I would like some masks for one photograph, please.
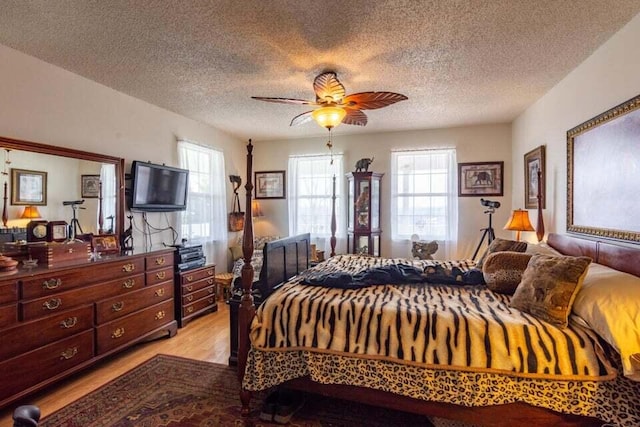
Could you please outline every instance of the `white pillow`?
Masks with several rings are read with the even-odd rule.
[[[525,253],[533,255],[539,254],[555,256],[562,256],[564,255],[546,243],[547,242],[540,242],[536,244],[528,243]]]
[[[580,317],[601,337],[616,349],[621,355],[625,376],[640,382],[640,368],[632,360],[633,354],[640,354],[640,278],[593,262],[573,303],[573,312]]]

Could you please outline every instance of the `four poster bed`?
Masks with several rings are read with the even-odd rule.
[[[602,425],[604,421],[618,425],[640,424],[640,383],[624,376],[640,366],[629,365],[637,355],[623,361],[606,341],[573,315],[569,328],[557,328],[509,305],[512,297],[492,292],[483,285],[386,282],[382,285],[354,287],[342,280],[345,276],[367,278],[370,271],[389,273],[401,266],[400,274],[446,268],[466,273],[473,270],[474,262],[384,259],[341,254],[303,272],[308,261],[308,238],[289,238],[288,244],[265,244],[262,271],[285,282],[254,281],[255,275],[250,262],[253,254],[253,231],[251,218],[252,176],[252,146],[249,140],[247,157],[246,214],[243,243],[242,294],[239,312],[238,375],[242,385],[241,398],[244,415],[248,415],[251,392],[279,386],[427,415],[483,425]],[[544,255],[589,256],[593,261],[582,285],[598,289],[598,280],[606,282],[608,297],[613,291],[636,292],[640,287],[640,249],[565,235],[549,234],[548,244],[535,249]],[[251,288],[259,282],[264,302],[255,310]],[[588,311],[599,306],[597,300],[585,300],[574,300]],[[333,287],[317,286],[331,282]],[[332,238],[332,255],[336,241]]]

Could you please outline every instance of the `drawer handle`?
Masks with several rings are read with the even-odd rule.
[[[163,257],[159,257],[161,258],[156,258],[155,263],[157,265],[164,265],[165,263],[165,258]]]
[[[70,255],[71,254],[74,253],[74,249],[70,247],[69,247],[67,251]]]
[[[189,295],[186,297],[187,301],[191,302],[193,299],[193,295]]]
[[[123,301],[119,301],[119,302],[114,303],[111,308],[113,312],[117,312],[121,311],[124,307],[124,305],[125,305]]]
[[[53,298],[43,303],[43,309],[54,310],[55,310],[61,306],[61,302],[62,302],[60,298]]]
[[[214,289],[213,288],[209,288],[208,291],[209,295],[210,294],[214,292]]]
[[[133,287],[134,287],[135,283],[135,279],[130,279],[132,278],[125,280],[123,283],[123,288],[129,289]]]
[[[193,306],[189,306],[187,309],[188,314],[189,313],[192,313],[194,309],[194,307]]]
[[[123,265],[122,270],[124,272],[131,272],[135,270],[135,264],[131,263],[130,263]]]
[[[155,316],[155,320],[160,320],[164,318],[165,316],[165,311],[159,311]]]
[[[160,280],[164,279],[166,276],[166,272],[164,271],[160,271],[162,272],[157,272],[156,274],[156,278]]]
[[[52,279],[45,280],[42,285],[43,289],[46,290],[52,290],[58,288],[62,285],[62,280],[58,278],[50,278]]]
[[[208,279],[207,282],[210,286],[211,285],[214,283],[214,280],[212,279]]]
[[[209,298],[208,301],[209,303],[213,303],[214,301],[214,299],[213,298]]]
[[[165,292],[165,290],[166,289],[162,288],[155,291],[155,296],[159,297],[164,296]]]
[[[72,358],[77,355],[78,351],[78,347],[71,347],[73,348],[68,348],[62,352],[60,356],[60,360],[68,360]]]
[[[193,286],[190,285],[186,287],[187,291],[191,291],[193,290]]]
[[[193,281],[193,277],[194,276],[190,275],[186,277],[186,280],[189,282]]]
[[[214,271],[212,270],[208,270],[207,273],[210,277],[211,276],[214,274]]]
[[[77,317],[73,316],[75,317],[70,317],[60,322],[60,327],[64,329],[69,329],[74,327],[77,323]]]
[[[125,334],[125,330],[124,327],[119,327],[112,332],[111,337],[112,339],[116,339],[121,337]]]

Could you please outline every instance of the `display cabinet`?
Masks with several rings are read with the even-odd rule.
[[[353,253],[380,256],[380,197],[382,173],[368,172],[351,172],[347,174],[348,186],[348,252]]]

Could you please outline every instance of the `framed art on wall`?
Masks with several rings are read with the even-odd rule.
[[[458,196],[462,197],[469,196],[503,196],[504,164],[503,160],[495,162],[458,163],[458,183],[459,189]]]
[[[259,172],[255,172],[254,180],[255,186],[255,199],[285,199],[285,171],[261,171]]]
[[[100,191],[100,175],[81,175],[81,198],[98,198]]]
[[[11,205],[32,205],[45,206],[47,203],[47,172],[44,172],[11,168]]]
[[[545,186],[546,182],[545,177],[545,146],[542,145],[524,155],[525,189],[525,209],[534,209],[538,207],[538,172],[540,172],[541,208],[546,208],[546,195]]]

